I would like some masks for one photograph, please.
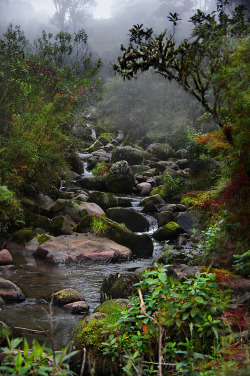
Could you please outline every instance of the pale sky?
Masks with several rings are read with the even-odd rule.
[[[93,14],[95,18],[108,18],[111,16],[111,12],[110,8],[113,3],[118,0],[96,0],[97,4],[98,3],[97,7],[93,8]],[[35,10],[40,11],[45,11],[45,10],[50,13],[54,11],[54,7],[52,1],[53,0],[42,0],[44,1],[38,0],[28,0],[30,4],[34,7]]]
[[[111,15],[111,9],[110,9],[115,0],[99,0],[97,1],[98,5],[95,9],[94,12],[94,17],[97,18],[109,18]]]

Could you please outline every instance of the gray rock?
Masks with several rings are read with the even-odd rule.
[[[156,143],[149,145],[149,146],[146,151],[150,154],[157,158],[159,160],[167,160],[173,156],[173,151],[170,145],[165,143],[164,144]]]
[[[180,212],[177,217],[176,220],[176,221],[183,231],[188,233],[189,235],[193,230],[194,229],[198,229],[196,230],[201,231],[201,225],[200,220],[201,216],[201,212],[197,210],[192,210],[194,209],[184,212]]]
[[[105,178],[106,185],[109,191],[113,193],[131,193],[133,189],[135,182],[135,178],[131,168],[126,160],[122,160],[113,164],[109,170],[108,174]]]
[[[140,195],[143,196],[149,196],[149,195],[152,190],[152,186],[151,184],[146,182],[142,182],[142,183],[137,184],[136,188],[138,189]]]
[[[88,201],[96,204],[104,210],[106,210],[112,207],[114,207],[118,206],[118,200],[113,194],[108,192],[103,192],[98,191],[90,193]]]
[[[120,223],[124,223],[129,230],[136,232],[143,232],[148,230],[149,228],[149,223],[147,219],[141,214],[135,211],[129,209],[123,208],[118,208],[120,207],[116,208],[111,208],[106,211],[107,216],[114,221]]]
[[[161,227],[172,221],[174,221],[174,219],[173,212],[171,211],[162,211],[157,215],[158,227]]]
[[[137,274],[133,273],[126,273],[122,274],[116,273],[115,274],[111,274],[104,279],[101,286],[100,292],[101,298],[100,297],[101,302],[102,302],[108,299],[119,299],[117,298],[125,299],[132,295],[132,294],[135,289],[133,286],[134,284],[139,282],[139,278]]]
[[[114,149],[113,148],[111,159],[112,163],[113,163],[124,160],[131,166],[136,165],[140,165],[143,161],[144,160],[148,158],[148,154],[144,151],[134,148],[126,146],[124,147],[118,147]]]

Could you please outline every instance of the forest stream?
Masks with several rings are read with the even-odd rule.
[[[31,340],[34,338],[45,341],[47,337],[42,333],[38,332],[49,329],[49,305],[48,303],[52,293],[65,288],[73,288],[83,294],[90,308],[90,314],[100,304],[100,287],[104,278],[110,274],[117,273],[132,272],[138,268],[146,267],[151,264],[153,260],[159,256],[162,251],[163,245],[159,242],[153,240],[154,248],[152,257],[143,259],[144,258],[112,264],[94,263],[86,263],[75,265],[54,265],[33,257],[30,252],[27,257],[27,250],[23,247],[19,247],[9,248],[13,257],[15,265],[18,265],[16,271],[10,271],[8,275],[4,275],[5,279],[9,279],[22,289],[27,299],[24,302],[3,306],[0,315],[0,319],[10,326],[16,328],[25,328],[23,329],[15,329],[16,335],[24,335]],[[53,306],[53,320],[55,331],[55,343],[58,348],[65,345],[69,342],[74,326],[83,316],[81,315],[73,315],[67,312],[62,308]],[[139,206],[140,196],[121,196],[129,199],[132,203],[131,210],[135,210],[139,211],[143,208]],[[147,215],[150,225],[149,231],[145,232],[150,235],[157,227],[156,219],[152,216]],[[84,175],[90,177],[92,174],[85,169]],[[34,334],[24,329],[30,329],[34,330]]]

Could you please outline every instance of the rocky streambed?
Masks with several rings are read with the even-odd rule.
[[[0,320],[12,327],[17,334],[45,339],[44,331],[49,329],[49,320],[48,305],[54,293],[60,290],[69,288],[77,290],[86,303],[91,313],[100,302],[100,288],[105,277],[115,273],[133,273],[136,269],[148,266],[163,252],[165,240],[169,242],[184,256],[178,262],[185,263],[193,250],[189,235],[194,223],[198,223],[197,214],[180,203],[180,195],[173,195],[172,188],[161,180],[161,175],[179,177],[180,185],[183,178],[188,178],[189,170],[184,150],[175,152],[166,144],[152,144],[144,151],[127,146],[123,147],[117,146],[117,141],[106,143],[102,140],[102,147],[98,144],[98,149],[87,153],[75,154],[72,170],[65,177],[60,191],[54,190],[50,196],[41,195],[23,199],[22,205],[25,217],[26,227],[16,231],[8,242],[3,243],[1,267],[0,295],[3,299],[0,314]],[[62,346],[68,342],[75,324],[83,315],[54,304],[52,319],[55,325],[56,346]],[[103,176],[93,176],[90,171],[100,162],[109,163],[109,168]],[[7,297],[11,289],[11,296]],[[9,257],[6,262],[6,253]]]

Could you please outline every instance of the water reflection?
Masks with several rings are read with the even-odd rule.
[[[4,276],[6,278],[17,284],[23,291],[27,299],[22,303],[5,305],[0,312],[0,319],[12,327],[18,327],[39,330],[49,330],[49,325],[48,304],[52,293],[64,288],[73,288],[82,293],[90,307],[90,313],[99,305],[100,299],[99,291],[102,282],[105,277],[112,273],[118,273],[131,272],[138,268],[147,266],[162,252],[162,246],[155,242],[153,257],[150,259],[139,259],[132,261],[128,261],[116,264],[103,264],[91,263],[67,266],[65,265],[55,266],[33,258],[31,254],[24,249],[20,250],[10,249],[13,256],[15,265],[18,265],[18,269]],[[53,307],[53,322],[55,326],[55,338],[56,346],[60,347],[66,345],[70,339],[70,336],[75,325],[83,315],[73,315],[66,312],[63,308]],[[36,334],[31,335],[23,330],[19,329],[15,331],[17,335],[24,335],[30,339],[36,338],[43,341],[47,338],[45,335]]]

